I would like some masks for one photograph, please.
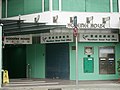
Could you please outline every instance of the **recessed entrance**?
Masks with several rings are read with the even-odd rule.
[[[26,76],[26,46],[24,45],[5,45],[5,48],[3,48],[3,68],[4,70],[8,70],[9,76],[11,78],[25,78]]]
[[[69,79],[69,47],[68,43],[63,43],[59,44],[46,44],[46,78],[50,78],[63,79]]]

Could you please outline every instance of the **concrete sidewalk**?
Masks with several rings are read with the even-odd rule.
[[[33,79],[29,80],[25,79],[13,79],[15,80],[10,80],[10,84],[3,85],[3,86],[0,90],[120,90],[120,83],[117,81],[79,81],[79,85],[77,86],[75,85],[75,81],[67,80],[61,80],[45,79]]]

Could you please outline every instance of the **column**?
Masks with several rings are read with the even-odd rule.
[[[49,11],[52,11],[52,0],[49,0]]]
[[[2,81],[2,25],[0,25],[0,87],[1,89]]]
[[[42,12],[44,12],[44,0],[42,0]]]
[[[61,0],[59,0],[59,11],[61,11]]]
[[[118,0],[118,8],[120,14],[120,0]]]
[[[112,14],[113,10],[113,0],[110,0],[110,11]]]

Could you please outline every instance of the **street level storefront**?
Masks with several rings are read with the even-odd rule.
[[[82,33],[79,33],[78,46],[78,74],[79,80],[107,80],[116,79],[118,78],[117,65],[117,60],[119,57],[119,51],[120,44],[118,38],[118,30],[106,29],[94,29],[90,30],[84,29],[85,30],[80,30],[78,31]],[[41,41],[43,46],[44,44],[46,51],[45,49],[46,56],[45,54],[46,60],[45,64],[46,66],[46,70],[45,77],[46,75],[49,79],[50,78],[62,79],[62,74],[69,75],[69,78],[66,79],[75,80],[76,78],[76,71],[75,73],[76,67],[76,56],[75,58],[76,52],[76,47],[74,39],[74,38],[70,33],[68,34],[70,35],[61,33],[62,34],[53,33],[53,32],[50,34],[42,34],[41,37]],[[66,73],[64,71],[65,69],[68,73]],[[48,55],[48,51],[50,52]],[[49,61],[47,60],[49,57]],[[64,64],[61,63],[62,62],[64,62]],[[115,31],[114,32],[114,33],[111,32]],[[66,41],[69,40],[69,42]],[[64,49],[64,51],[61,50]],[[67,65],[64,65],[66,64],[67,62]],[[90,32],[92,33],[87,33]],[[50,46],[52,47],[47,47]],[[69,64],[69,69],[68,67]],[[65,75],[64,78],[66,77]],[[49,74],[48,72],[49,70]]]
[[[117,69],[117,61],[120,57],[118,56],[120,56],[119,51],[120,53],[119,32],[119,14],[97,13],[81,13],[75,12],[77,13],[67,12],[46,12],[48,13],[44,13],[44,15],[47,15],[51,18],[46,21],[50,23],[44,23],[44,21],[32,23],[30,23],[29,18],[33,17],[29,14],[26,18],[27,22],[23,20],[21,19],[25,17],[27,16],[22,16],[22,18],[20,18],[21,21],[18,20],[16,24],[14,25],[9,23],[9,26],[7,22],[7,24],[3,26],[4,35],[3,62],[3,69],[8,69],[10,78],[42,78],[59,79],[76,80],[76,49],[75,38],[73,35],[73,31],[74,25],[73,27],[74,16],[77,16],[78,40],[78,79],[81,80],[111,80],[118,79],[119,75]],[[41,19],[43,16],[43,13],[40,13]],[[13,18],[15,17],[11,18],[11,19],[15,19],[17,17]],[[59,19],[55,19],[56,16]],[[18,75],[18,71],[20,72]]]

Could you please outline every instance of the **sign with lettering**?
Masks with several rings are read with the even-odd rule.
[[[100,29],[105,29],[105,24],[95,24],[97,23],[93,24],[89,24],[85,23],[87,24],[82,23],[78,23],[78,28],[87,28]]]
[[[81,35],[80,33],[79,42],[118,42],[119,41],[118,38],[118,34],[88,34],[84,33],[86,34],[82,33]]]
[[[17,36],[5,36],[4,39],[4,44],[32,44],[32,36],[30,35],[19,35]]]
[[[41,43],[56,43],[69,42],[73,42],[73,34],[71,33],[42,33],[41,36]]]
[[[77,28],[84,28],[88,29],[86,28],[97,29],[105,29],[105,24],[101,24],[93,23],[95,24],[89,23],[90,24],[86,23],[78,23],[77,26]],[[73,27],[72,23],[68,23],[67,26],[69,28],[73,28]]]

